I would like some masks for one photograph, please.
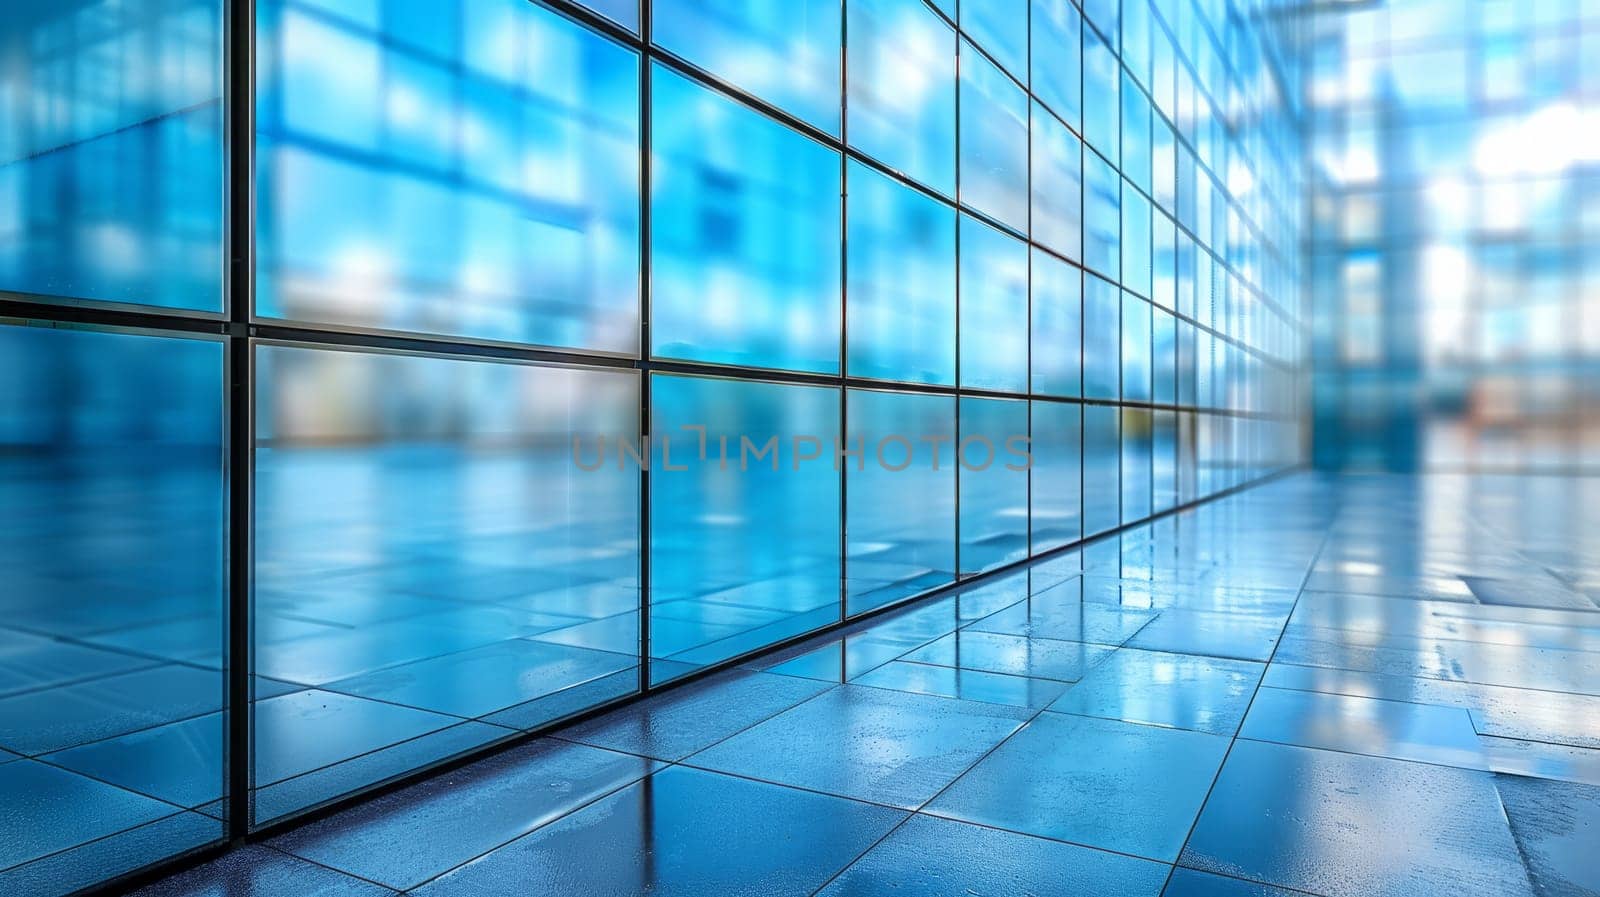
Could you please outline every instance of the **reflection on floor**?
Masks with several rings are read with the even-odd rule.
[[[947,597],[937,598],[648,700],[283,835],[151,887],[147,894],[606,894],[872,894],[1417,895],[1590,894],[1600,883],[1600,581],[1600,482],[1550,479],[1323,478],[1305,474],[1263,486]],[[65,774],[59,766],[0,760],[0,775]]]

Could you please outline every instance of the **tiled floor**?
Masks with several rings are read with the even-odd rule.
[[[1451,897],[1600,894],[1600,511],[1600,485],[1588,481],[1389,477],[1332,479],[1303,475],[1278,481],[957,594],[940,597],[656,697],[317,822],[151,887],[146,895],[320,895],[413,892],[423,895],[1025,895]],[[33,764],[0,759],[0,776],[41,774]],[[133,802],[118,810],[142,819],[150,808]]]

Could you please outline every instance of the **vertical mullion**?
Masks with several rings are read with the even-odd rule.
[[[652,185],[652,58],[651,54],[652,0],[639,0],[639,25],[642,50],[639,59],[639,112],[640,128],[639,173],[640,232],[639,243],[639,356],[647,363],[651,356],[652,339],[650,330],[652,231],[651,203]],[[651,540],[652,515],[651,492],[652,373],[645,362],[638,372],[639,381],[638,432],[645,462],[640,465],[639,522],[639,693],[650,690],[650,652],[651,642],[650,619],[652,587]]]
[[[250,702],[252,660],[253,434],[253,363],[249,325],[253,309],[254,265],[254,0],[230,0],[226,9],[226,50],[227,192],[228,312],[227,479],[229,490],[227,654],[227,735],[224,790],[227,837],[236,840],[245,836],[251,828],[252,708]]]

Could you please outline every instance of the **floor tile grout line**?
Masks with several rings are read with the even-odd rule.
[[[1323,535],[1313,556],[1307,566],[1299,589],[1270,655],[1242,716],[1239,728],[1231,738],[1217,769],[1183,840],[1162,889],[1164,893],[1181,861],[1226,766],[1233,748],[1238,742],[1246,720],[1265,679],[1266,669],[1270,668],[1289,623],[1319,558],[1327,543],[1332,524],[1336,520],[1340,505],[1329,508],[1328,522],[1321,528]]]

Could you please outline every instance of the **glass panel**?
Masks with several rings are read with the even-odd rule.
[[[1026,84],[1028,80],[1029,26],[1028,0],[964,0],[959,5],[960,24],[962,31],[1019,81]]]
[[[1177,451],[1178,428],[1176,412],[1158,410],[1153,413],[1152,468],[1153,512],[1158,513],[1176,506],[1178,497]]]
[[[1146,297],[1150,296],[1152,276],[1151,252],[1152,248],[1150,202],[1126,181],[1122,181],[1121,230],[1121,257],[1122,283],[1126,288]]]
[[[1122,295],[1122,399],[1133,401],[1150,401],[1152,389],[1151,336],[1152,327],[1151,320],[1152,309],[1149,304],[1131,293],[1124,291]]]
[[[1084,277],[1083,327],[1083,384],[1085,397],[1100,399],[1117,399],[1120,394],[1121,359],[1120,319],[1121,292],[1117,287],[1093,275]]]
[[[1161,404],[1175,404],[1177,400],[1177,363],[1176,348],[1177,320],[1169,313],[1160,309],[1152,309],[1152,368],[1153,381],[1151,401]]]
[[[1123,523],[1133,522],[1150,516],[1152,504],[1152,415],[1148,409],[1122,408],[1122,451],[1121,468],[1122,504],[1121,511]]]
[[[1152,256],[1152,274],[1151,297],[1155,303],[1170,310],[1175,310],[1176,292],[1176,231],[1173,221],[1158,210],[1152,212],[1153,232],[1151,248]]]
[[[963,204],[987,214],[1024,233],[1028,226],[1028,102],[1025,92],[982,56],[963,44],[960,65],[960,199]]]
[[[1089,31],[1085,31],[1083,41],[1083,136],[1091,145],[1114,164],[1119,161],[1120,68],[1114,55],[1100,38]]]
[[[223,209],[222,1],[218,0],[103,0],[77,3],[7,2],[0,20],[0,206],[0,290],[36,295],[216,312],[223,310]]]
[[[959,453],[960,566],[963,573],[976,573],[1025,558],[1028,552],[1029,424],[1028,402],[1020,400],[961,397],[959,413]]]
[[[1034,241],[1074,260],[1082,259],[1082,165],[1081,142],[1059,121],[1038,105],[1034,103],[1031,158],[1032,232]]]
[[[653,74],[652,327],[653,352],[656,356],[827,373],[839,372],[841,239],[839,154],[730,99],[657,65]]]
[[[131,333],[0,325],[0,571],[0,806],[5,806],[0,863],[6,893],[67,893],[222,837],[223,744],[226,495],[224,489],[223,346],[217,342]]]
[[[1150,192],[1152,166],[1150,128],[1150,106],[1144,95],[1124,70],[1122,74],[1121,149],[1121,169],[1126,177],[1146,192]]]
[[[954,580],[956,523],[955,397],[853,390],[847,391],[847,447],[862,450],[860,459],[845,458],[848,552],[846,571],[846,612],[853,616]]]
[[[1029,299],[1028,294],[1029,252],[1028,245],[974,218],[962,214],[960,224],[960,380],[963,387],[1025,392],[1028,386]]]
[[[257,101],[258,207],[257,310],[262,316],[358,327],[412,331],[629,354],[638,353],[639,261],[639,116],[638,55],[543,7],[518,0],[451,0],[414,7],[392,4],[370,23],[323,14],[291,0],[262,0],[258,5],[259,73]]]
[[[847,53],[847,131],[850,144],[909,177],[952,197],[956,187],[956,33],[920,0],[849,0],[847,6],[849,42]]]
[[[1082,536],[1081,505],[1082,473],[1082,425],[1081,408],[1078,404],[1035,401],[1031,405],[1031,452],[1033,459],[1031,474],[1031,525],[1032,551],[1037,554],[1077,540]]]
[[[1082,275],[1079,269],[1036,248],[1032,253],[1031,294],[1032,331],[1031,335],[1032,393],[1076,397],[1082,393]]]
[[[1089,536],[1117,527],[1120,523],[1120,469],[1121,447],[1119,409],[1113,406],[1086,405],[1083,409],[1084,422],[1083,487],[1084,535]]]
[[[653,0],[652,37],[655,43],[700,67],[729,84],[762,99],[828,133],[838,135],[840,125],[840,84],[841,4],[838,0],[786,0],[780,4],[764,0]]]
[[[848,303],[847,308],[848,373],[853,376],[949,385],[955,383],[956,311],[956,210],[855,161],[848,163],[847,240]]]
[[[1083,259],[1085,266],[1114,280],[1120,277],[1121,180],[1114,169],[1093,152],[1084,152],[1085,193],[1084,198],[1084,217],[1085,225]]]
[[[637,441],[638,380],[634,372],[577,369],[264,344],[257,352],[254,774],[256,822],[265,822],[633,691],[638,687],[639,473],[622,451]]]
[[[639,23],[639,4],[644,0],[577,0],[579,5],[587,7],[625,26],[630,30],[637,32]]]
[[[841,493],[837,452],[840,433],[840,393],[836,388],[658,375],[652,381],[651,565],[650,680],[658,683],[839,620],[841,615]]]
[[[1081,92],[1081,58],[1080,39],[1081,17],[1071,0],[1033,0],[1031,15],[1032,45],[1040,49],[1031,56],[1032,75],[1029,83],[1035,96],[1070,125],[1080,127],[1082,115]]]

